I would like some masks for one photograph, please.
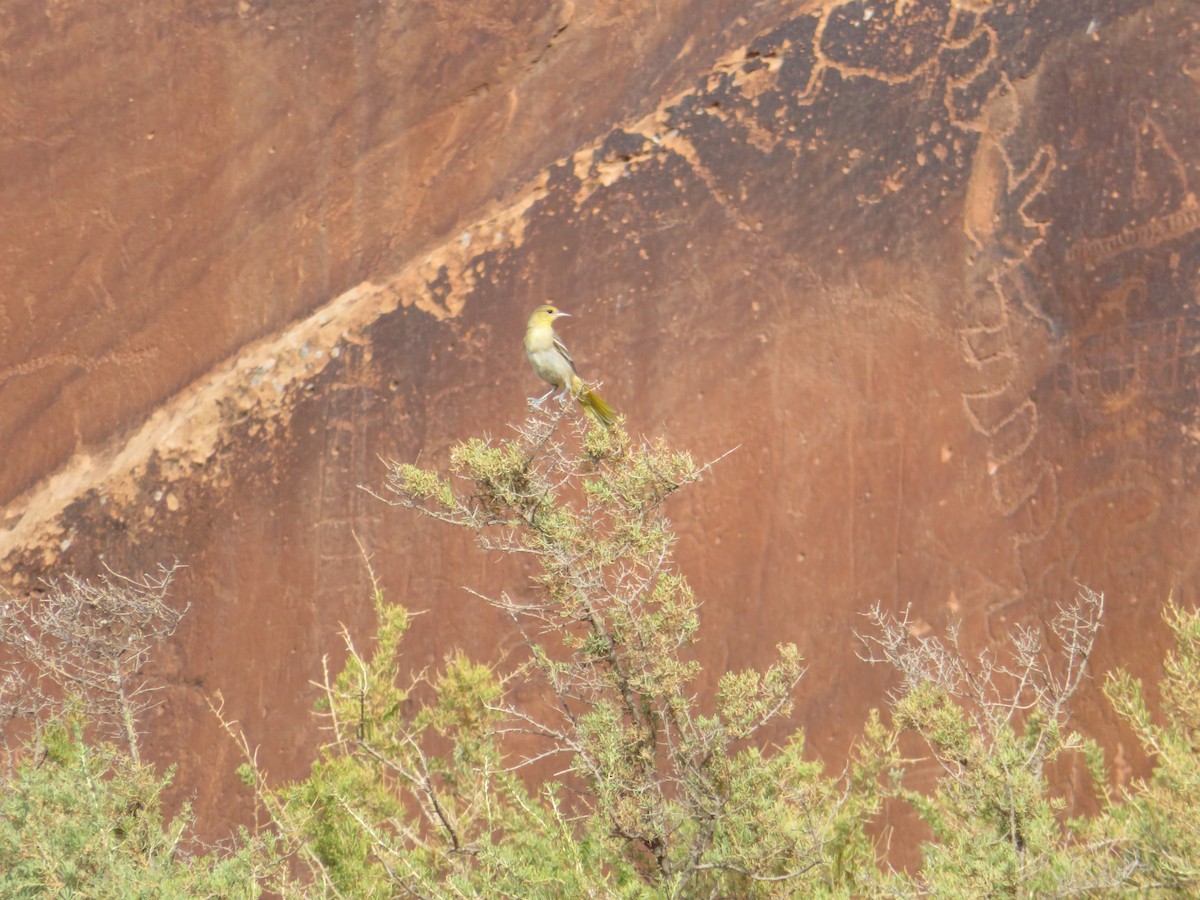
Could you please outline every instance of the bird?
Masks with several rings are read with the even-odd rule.
[[[587,387],[578,375],[573,361],[567,349],[554,331],[553,324],[555,319],[571,315],[551,304],[543,304],[533,311],[529,318],[524,340],[526,355],[534,372],[542,379],[552,385],[551,390],[533,402],[538,406],[558,389],[562,397],[569,393],[575,397],[593,419],[608,428],[616,421],[616,413],[599,395]]]

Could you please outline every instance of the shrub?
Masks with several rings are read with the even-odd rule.
[[[848,890],[873,853],[861,824],[879,805],[873,774],[889,756],[882,729],[865,743],[854,793],[805,756],[802,734],[771,750],[753,743],[761,727],[788,714],[803,667],[795,646],[780,645],[778,662],[764,670],[722,674],[711,710],[697,702],[699,665],[686,655],[698,636],[698,602],[671,558],[674,538],[663,508],[669,497],[699,480],[707,469],[662,444],[634,444],[620,427],[565,429],[560,415],[537,413],[509,441],[468,440],[452,451],[450,478],[403,463],[389,467],[387,500],[473,532],[486,549],[531,559],[536,565],[528,595],[477,596],[503,611],[526,647],[524,661],[503,675],[454,655],[435,676],[403,679],[397,650],[409,615],[375,595],[379,629],[372,653],[361,653],[347,635],[350,662],[338,676],[326,679],[326,709],[335,737],[306,781],[273,793],[251,772],[263,802],[308,863],[314,883],[364,896],[389,896],[402,889],[418,895],[540,896],[747,895]],[[517,773],[535,760],[559,760],[564,781],[528,789]],[[509,762],[503,748],[514,732],[542,744],[532,757]],[[515,704],[507,687],[515,682],[539,688],[539,700]]]

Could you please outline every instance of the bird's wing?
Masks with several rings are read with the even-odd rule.
[[[573,372],[577,374],[575,365],[567,349],[561,340],[555,335],[554,342],[554,346],[569,364]]]

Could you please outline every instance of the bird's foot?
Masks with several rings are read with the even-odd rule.
[[[553,388],[542,396],[535,399],[531,398],[529,399],[529,403],[536,408],[540,408],[542,403],[554,393],[556,389]]]

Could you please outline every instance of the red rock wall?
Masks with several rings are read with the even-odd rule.
[[[358,535],[392,598],[422,610],[408,645],[413,669],[437,663],[454,646],[497,660],[515,639],[463,586],[524,590],[522,573],[491,560],[462,537],[384,505],[356,487],[380,483],[383,457],[439,462],[456,439],[505,431],[538,387],[520,355],[524,317],[547,296],[573,313],[561,328],[581,367],[639,432],[665,436],[704,459],[740,447],[675,507],[682,565],[704,602],[702,655],[712,671],[764,662],[777,641],[796,640],[811,661],[796,714],[818,752],[836,761],[888,681],[855,659],[852,632],[869,604],[912,605],[920,628],[961,620],[972,647],[998,641],[1014,621],[1046,618],[1080,581],[1109,594],[1109,621],[1094,662],[1151,675],[1161,654],[1160,608],[1169,592],[1191,605],[1197,592],[1200,335],[1200,42],[1192,3],[860,1],[835,3],[491,4],[243,3],[200,14],[194,4],[12,3],[0,16],[0,63],[14,92],[1,104],[0,433],[0,554],[5,579],[18,591],[54,571],[143,570],[176,557],[186,564],[175,595],[193,608],[155,666],[170,685],[146,728],[154,757],[179,762],[180,792],[195,792],[209,834],[246,813],[230,774],[239,759],[204,704],[218,690],[278,776],[298,776],[320,736],[309,713],[324,652],[337,657],[339,622],[365,638],[369,606]],[[1116,746],[1122,739],[1093,694],[1082,700],[1082,722]]]

